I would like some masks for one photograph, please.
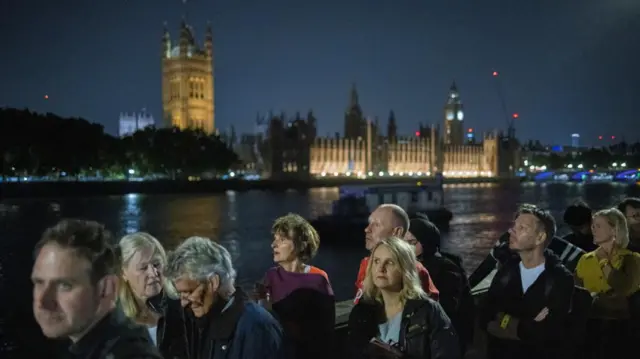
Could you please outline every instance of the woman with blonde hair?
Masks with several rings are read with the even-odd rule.
[[[371,252],[364,283],[363,297],[353,309],[349,317],[349,345],[352,351],[352,357],[359,358],[394,357],[456,359],[461,358],[458,338],[449,319],[439,303],[429,298],[422,288],[416,266],[416,259],[413,247],[400,238],[390,237],[379,242]]]
[[[184,314],[173,285],[164,276],[164,269],[167,263],[167,256],[163,247],[157,239],[148,233],[139,232],[123,236],[119,243],[122,255],[121,285],[119,287],[119,303],[126,315],[137,323],[148,328],[150,336],[165,358],[169,359],[180,358],[187,358],[187,341]]]
[[[577,284],[591,292],[594,299],[589,326],[587,330],[589,338],[587,342],[595,346],[586,351],[595,355],[604,354],[608,357],[616,357],[610,350],[618,350],[621,355],[626,351],[625,346],[629,341],[630,298],[640,290],[640,255],[627,249],[629,242],[628,228],[624,214],[615,208],[600,211],[594,214],[592,224],[594,243],[597,249],[582,256],[577,265],[575,275]]]

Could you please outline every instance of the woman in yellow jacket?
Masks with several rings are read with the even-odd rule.
[[[604,349],[607,353],[601,353],[610,357],[612,348],[626,353],[626,347],[631,341],[628,336],[629,330],[630,302],[628,298],[640,289],[640,255],[631,251],[626,248],[629,242],[629,236],[625,216],[618,210],[613,208],[599,211],[593,216],[592,227],[594,243],[599,248],[582,256],[577,265],[575,274],[577,284],[591,292],[594,299],[588,331],[590,339],[586,342],[595,346],[588,351],[593,355]]]

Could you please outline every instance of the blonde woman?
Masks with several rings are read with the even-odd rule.
[[[170,359],[178,358],[180,359],[187,358],[187,344],[184,314],[172,284],[164,276],[164,269],[167,262],[167,258],[164,248],[156,238],[147,233],[140,232],[124,236],[119,243],[122,254],[122,269],[121,276],[122,282],[119,288],[119,302],[125,314],[137,323],[147,327],[151,338],[165,358]]]
[[[620,354],[625,351],[624,346],[629,343],[628,333],[630,313],[629,298],[640,290],[640,255],[627,249],[629,237],[625,215],[617,209],[612,208],[599,211],[593,216],[592,229],[595,244],[597,249],[582,256],[576,267],[575,275],[577,284],[582,286],[593,294],[594,300],[589,328],[587,330],[590,337],[587,342],[597,346],[587,352],[596,353],[604,349],[607,357],[615,357],[612,348],[620,349]]]
[[[440,305],[428,297],[422,288],[416,266],[416,259],[413,247],[400,238],[390,237],[379,242],[371,252],[363,286],[363,297],[353,309],[349,318],[349,344],[354,358],[397,357],[420,358],[457,359],[461,358],[458,338],[449,319]]]

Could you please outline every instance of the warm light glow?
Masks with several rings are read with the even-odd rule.
[[[49,96],[48,95],[44,95],[44,99],[49,99]]]
[[[513,116],[514,120],[515,119],[519,118],[519,114],[518,113],[514,113]]]
[[[598,140],[602,140],[603,138],[603,136],[598,136]]]
[[[494,77],[497,77],[498,76],[498,72],[496,71],[494,71],[493,74]]]
[[[469,133],[472,133],[473,131],[472,127],[471,129],[470,127],[468,130]]]

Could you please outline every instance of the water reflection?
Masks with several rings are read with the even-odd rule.
[[[140,231],[140,223],[142,219],[141,217],[140,200],[138,194],[129,194],[124,197],[124,209],[122,217],[124,229],[124,232],[127,234],[135,233]]]
[[[273,265],[270,244],[271,237],[270,228],[274,219],[289,212],[298,213],[307,219],[331,212],[332,203],[339,195],[338,188],[319,188],[306,191],[265,192],[260,191],[242,192],[229,191],[223,194],[199,195],[134,195],[84,198],[80,199],[17,200],[2,202],[4,216],[0,216],[0,237],[5,245],[12,243],[11,247],[20,251],[21,260],[3,261],[0,265],[0,275],[11,272],[9,263],[30,262],[31,248],[44,229],[63,217],[77,217],[93,219],[103,223],[118,236],[138,231],[148,231],[158,238],[170,249],[188,237],[198,235],[218,241],[229,249],[238,268],[240,285],[249,285],[262,276],[265,270]],[[454,214],[450,232],[443,234],[443,250],[460,254],[464,260],[465,270],[472,271],[486,255],[499,235],[509,227],[513,213],[521,203],[535,203],[549,209],[558,221],[561,234],[566,230],[560,221],[565,207],[581,197],[596,209],[612,205],[627,195],[637,195],[639,188],[618,185],[544,184],[502,185],[490,184],[462,184],[445,186],[445,204]],[[339,299],[349,297],[353,291],[353,278],[364,250],[339,248],[323,245],[315,262],[329,273]],[[51,203],[59,204],[56,211],[49,210]],[[3,253],[2,258],[15,251],[7,249]],[[363,242],[365,237],[349,239],[358,242]]]

